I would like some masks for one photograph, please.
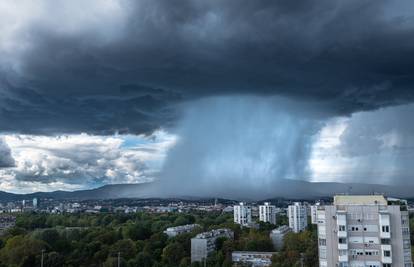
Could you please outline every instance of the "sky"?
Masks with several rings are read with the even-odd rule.
[[[87,189],[114,183],[139,183],[157,180],[162,182],[160,187],[185,194],[190,191],[204,193],[232,186],[241,192],[252,187],[259,189],[275,186],[287,179],[315,182],[353,182],[400,185],[413,184],[414,128],[412,121],[414,114],[414,3],[410,0],[394,2],[379,0],[358,1],[320,0],[288,1],[204,0],[139,0],[7,1],[0,2],[0,190],[19,193],[42,191]]]

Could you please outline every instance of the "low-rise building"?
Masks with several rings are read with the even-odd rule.
[[[1,215],[0,218],[0,234],[1,234],[8,229],[15,226],[16,218],[15,216],[9,215]]]
[[[270,239],[271,239],[275,250],[281,250],[283,247],[284,242],[284,238],[286,234],[292,231],[287,225],[283,225],[275,229],[270,232]]]
[[[186,233],[188,233],[195,229],[196,228],[201,226],[197,224],[186,224],[188,225],[183,225],[174,227],[170,227],[165,230],[164,233],[166,234],[170,237],[174,237],[181,234]]]
[[[223,228],[201,233],[197,235],[191,239],[191,262],[202,262],[207,259],[208,255],[216,249],[216,241],[218,238],[223,237],[230,239],[234,239],[234,233],[231,229]]]
[[[272,256],[276,253],[274,252],[266,252],[244,251],[235,251],[233,252],[232,253],[232,260],[234,264],[234,266],[241,266],[262,267],[266,267],[271,266],[271,262]]]

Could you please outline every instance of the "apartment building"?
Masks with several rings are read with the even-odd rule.
[[[320,203],[318,202],[316,203],[310,207],[311,224],[317,224],[317,214],[318,206],[320,206]]]
[[[250,225],[252,221],[251,216],[251,207],[250,207],[244,204],[246,203],[240,202],[239,205],[235,205],[234,208],[234,222],[238,224],[245,225],[245,226]]]
[[[229,229],[223,228],[201,233],[197,235],[191,239],[191,262],[201,262],[205,261],[210,253],[216,249],[216,239],[220,237],[224,237],[230,239],[234,239],[234,232]]]
[[[377,195],[357,196],[342,195],[335,196],[333,205],[319,206],[317,212],[318,238],[319,262],[319,267],[330,267],[334,266],[345,267],[412,267],[409,222],[409,216],[404,205],[389,203],[383,196]]]
[[[170,237],[174,237],[181,234],[186,233],[188,233],[195,229],[196,228],[201,226],[197,224],[186,224],[188,225],[183,225],[174,227],[170,227],[165,230],[164,233],[166,234]]]
[[[287,225],[283,225],[271,231],[269,235],[272,242],[275,250],[281,250],[283,246],[284,242],[284,238],[286,234],[292,231]]]
[[[305,205],[303,205],[299,202],[295,202],[293,205],[289,205],[288,208],[288,212],[289,226],[292,230],[293,232],[297,233],[303,231],[307,226],[308,225],[307,220],[307,209]]]
[[[272,224],[276,224],[276,217],[277,215],[276,206],[272,205],[269,204],[271,203],[265,202],[264,205],[260,205],[259,208],[259,220],[263,222],[268,222]]]
[[[232,258],[233,266],[236,267],[241,266],[239,267],[245,266],[260,267],[267,267],[271,266],[272,261],[271,263],[272,256],[277,252],[266,252],[244,251],[233,251],[232,254]]]

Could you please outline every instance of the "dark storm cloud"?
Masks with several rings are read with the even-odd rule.
[[[160,89],[155,89],[134,85],[121,85],[118,93],[89,95],[67,95],[43,94],[29,88],[14,88],[0,98],[1,131],[16,132],[39,134],[69,133],[76,132],[88,132],[101,134],[126,133],[150,133],[161,125],[168,125],[174,116],[174,112],[169,103],[178,100],[179,96]]]
[[[15,162],[11,154],[11,151],[7,144],[1,139],[0,140],[0,168],[3,168],[14,167],[15,163]]]
[[[174,121],[174,105],[181,100],[214,95],[243,94],[260,94],[279,95],[311,101],[330,114],[345,114],[413,101],[414,67],[414,20],[412,14],[414,7],[411,1],[392,3],[385,1],[246,1],[153,1],[119,2],[125,19],[114,26],[102,19],[102,25],[79,25],[68,33],[62,30],[65,18],[55,23],[33,22],[23,30],[24,38],[30,45],[9,59],[2,72],[5,82],[1,91],[0,130],[7,131],[40,132],[50,131],[71,132],[82,131],[103,133],[116,131],[135,132],[146,132]],[[50,4],[48,13],[53,13],[54,6]],[[9,65],[19,65],[15,69]]]

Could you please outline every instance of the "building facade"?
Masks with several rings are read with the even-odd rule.
[[[307,220],[307,211],[306,206],[305,206],[298,202],[296,202],[292,205],[288,205],[288,211],[289,227],[291,228],[293,232],[297,233],[303,231],[307,226],[308,225]]]
[[[281,250],[283,247],[284,242],[284,238],[286,234],[292,231],[287,225],[283,225],[271,231],[269,235],[272,242],[275,250]]]
[[[319,267],[326,267],[335,266],[344,267],[412,267],[409,222],[409,217],[403,206],[397,205],[388,205],[387,200],[383,196],[375,195],[368,196],[335,196],[333,205],[319,206],[317,211],[318,233]]]
[[[244,202],[240,202],[239,205],[235,205],[234,208],[234,222],[238,224],[245,225],[245,226],[250,225],[252,221],[251,218],[251,208],[243,203]]]
[[[234,232],[229,229],[223,228],[225,229],[218,229],[206,232],[201,233],[197,235],[191,239],[191,262],[203,262],[207,259],[208,255],[216,249],[216,239],[220,237],[224,237],[230,239],[234,239]]]
[[[264,205],[260,205],[259,208],[259,220],[263,222],[268,222],[272,224],[276,224],[277,216],[276,206],[272,205],[269,204],[271,203],[265,202]]]

